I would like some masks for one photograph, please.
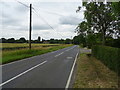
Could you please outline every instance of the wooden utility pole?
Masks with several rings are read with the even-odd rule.
[[[31,36],[32,24],[32,4],[30,4],[30,19],[29,32],[29,49],[31,49]]]

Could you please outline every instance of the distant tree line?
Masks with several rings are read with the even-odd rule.
[[[68,39],[63,40],[65,39],[54,39],[46,40],[51,44],[72,44],[72,40],[67,38]]]
[[[15,40],[14,38],[4,39],[6,38],[1,38],[0,41],[3,43],[26,43],[28,41],[24,38],[22,38]]]
[[[35,40],[31,40],[32,43],[44,43],[57,44],[72,44],[74,42],[72,40],[67,38],[68,39],[63,40],[65,39],[52,39],[48,40],[42,39],[42,41],[40,37],[37,37],[39,38]],[[23,37],[19,38],[21,39],[16,39],[15,41],[15,38],[11,38],[7,39],[3,38],[0,39],[0,42],[5,43],[28,43],[30,41],[28,40],[27,40]]]
[[[9,38],[8,39],[2,38],[1,37],[0,42],[5,43],[26,43],[30,42],[23,37],[19,38],[21,39]],[[40,37],[39,36],[37,40],[31,40],[33,44],[34,43],[43,43],[40,41]]]

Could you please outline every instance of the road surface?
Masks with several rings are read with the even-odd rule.
[[[0,87],[5,88],[68,88],[70,84],[71,79],[73,71],[74,71],[74,67],[77,56],[79,52],[78,46],[74,45],[74,46],[69,47],[59,50],[48,53],[41,55],[36,56],[21,60],[17,61],[7,64],[3,65],[2,68],[2,82],[0,85]]]

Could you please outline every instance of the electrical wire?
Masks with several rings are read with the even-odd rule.
[[[32,8],[38,17],[42,18],[40,19],[42,20],[53,30],[62,37],[64,37],[59,33],[46,21],[41,15],[37,13],[36,9],[32,7]],[[31,8],[29,6],[17,0],[14,0],[28,8]],[[58,14],[54,13],[54,14],[58,15],[60,14]],[[60,16],[64,16],[62,15],[60,15]],[[49,13],[50,13],[50,12],[49,11]]]
[[[14,0],[28,8],[31,8],[29,6],[17,0]]]
[[[40,12],[41,11],[46,12],[46,13],[55,15],[60,16],[66,16],[58,13],[45,10],[44,10],[37,8]],[[35,7],[35,6],[34,5],[34,7]]]
[[[42,20],[53,30],[62,37],[64,37],[54,29],[43,17],[39,14],[37,12],[35,8],[33,8],[33,9],[38,17],[42,18],[40,19]]]

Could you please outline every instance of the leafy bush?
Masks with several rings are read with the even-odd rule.
[[[120,49],[119,48],[115,48],[106,46],[101,46],[95,45],[97,46],[93,46],[92,49],[92,55],[103,62],[106,66],[112,70],[113,70],[119,74],[120,76]]]

